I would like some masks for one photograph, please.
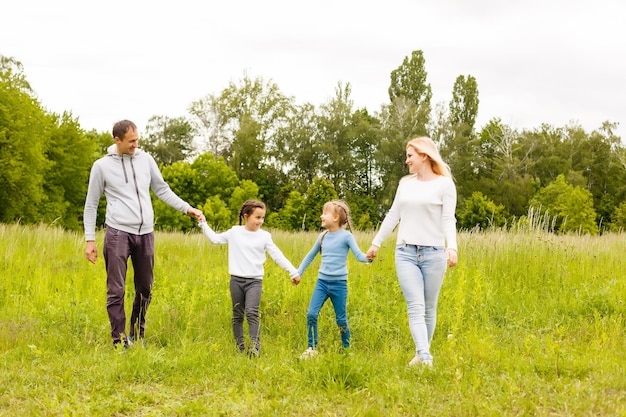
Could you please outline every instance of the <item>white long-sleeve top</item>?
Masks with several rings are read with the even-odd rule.
[[[425,246],[441,246],[451,249],[457,250],[455,210],[457,200],[456,187],[451,177],[442,176],[430,181],[424,181],[418,180],[416,175],[412,174],[404,177],[400,180],[393,203],[381,225],[379,231],[373,240],[373,244],[379,247],[385,239],[395,228],[399,224],[396,244],[407,244]]]
[[[210,228],[206,222],[198,223],[202,229],[205,236],[214,244],[228,244],[228,256],[229,274],[244,278],[263,279],[264,273],[264,264],[266,260],[266,251],[277,265],[289,272],[291,278],[298,276],[298,271],[284,255],[275,244],[270,233],[264,230],[250,231],[243,226],[234,226],[226,232],[220,233],[216,233]]]

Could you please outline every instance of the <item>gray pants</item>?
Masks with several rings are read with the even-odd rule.
[[[230,284],[230,288],[232,301],[233,315],[232,323],[235,341],[239,350],[242,352],[245,350],[243,322],[245,317],[247,319],[250,339],[253,346],[260,351],[260,328],[259,309],[262,291],[262,280],[250,278],[244,278],[231,275]]]
[[[107,226],[105,235],[103,252],[107,274],[107,310],[111,327],[111,336],[114,341],[120,340],[121,335],[126,335],[126,317],[124,307],[124,301],[128,258],[130,257],[133,265],[135,294],[131,316],[130,327],[130,335],[143,337],[145,328],[145,315],[151,300],[151,294],[154,278],[153,274],[154,266],[154,233],[143,235],[130,234]]]

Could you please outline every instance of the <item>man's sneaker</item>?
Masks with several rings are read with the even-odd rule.
[[[433,364],[433,358],[431,354],[429,353],[422,353],[424,354],[417,355],[409,362],[409,366],[418,366],[416,365],[432,366]]]
[[[300,355],[300,359],[307,359],[315,357],[318,353],[317,350],[316,350],[311,347],[309,347]]]
[[[127,338],[122,339],[124,340],[115,340],[113,341],[113,345],[115,349],[121,348],[124,350],[129,349],[132,345],[132,341]]]
[[[131,333],[129,336],[128,340],[132,343],[133,342],[135,342],[139,340],[143,340],[144,339],[144,335],[142,334],[140,334],[138,338],[136,334]]]

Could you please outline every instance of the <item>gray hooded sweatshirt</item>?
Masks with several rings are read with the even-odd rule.
[[[121,155],[116,153],[118,147],[114,144],[108,148],[108,154],[95,162],[90,173],[89,184],[84,209],[84,223],[85,237],[87,241],[95,240],[95,229],[98,205],[101,196],[104,192],[106,199],[106,225],[125,232],[137,235],[143,235],[153,232],[154,224],[154,213],[149,190],[151,189],[157,197],[175,209],[185,213],[189,210],[190,205],[175,194],[164,180],[153,157],[137,148],[134,155]]]

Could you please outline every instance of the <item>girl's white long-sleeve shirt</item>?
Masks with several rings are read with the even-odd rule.
[[[399,221],[398,233],[396,244],[407,244],[425,246],[441,246],[451,249],[457,250],[456,218],[455,213],[457,199],[456,186],[450,177],[442,176],[430,181],[421,181],[413,174],[402,178],[399,183],[394,200],[390,209],[382,223],[378,233],[373,240],[373,244],[379,247],[388,235],[392,233]]]
[[[277,265],[289,272],[291,278],[298,276],[298,271],[284,255],[275,244],[270,233],[264,230],[250,231],[243,226],[234,226],[226,232],[220,233],[215,233],[205,221],[199,224],[202,229],[205,236],[214,244],[228,244],[228,256],[229,274],[245,278],[263,279],[264,273],[264,267],[267,252]]]

